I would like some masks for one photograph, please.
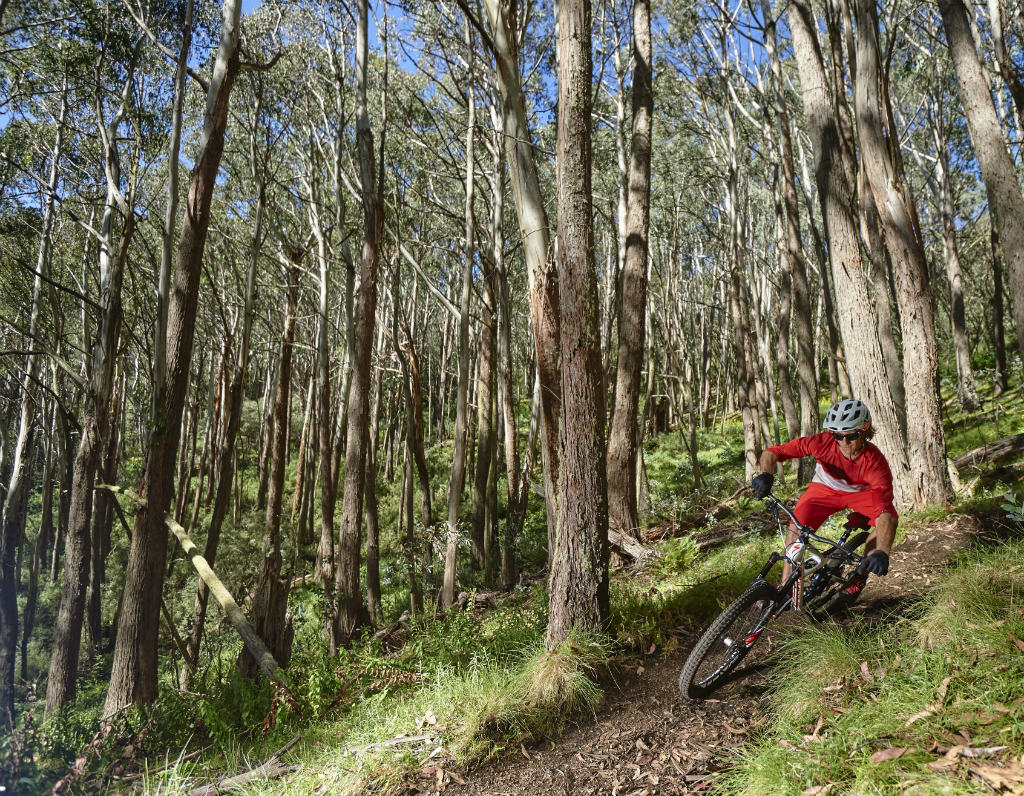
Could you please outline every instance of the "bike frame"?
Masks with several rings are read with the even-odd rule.
[[[816,573],[825,563],[822,553],[811,542],[817,542],[833,549],[841,549],[854,529],[848,528],[837,541],[815,533],[813,529],[799,522],[791,511],[777,498],[770,493],[762,499],[775,517],[780,533],[785,534],[780,511],[787,516],[799,534],[797,540],[786,546],[784,553],[773,552],[756,578],[764,580],[776,563],[788,560],[791,565],[791,572],[789,577],[777,590],[780,600],[776,603],[778,608],[773,614],[779,613],[790,605],[797,610],[802,609],[802,578]],[[858,564],[864,557],[852,551],[845,551],[848,560]],[[811,566],[807,566],[808,561],[813,562]],[[787,595],[788,601],[784,600]]]

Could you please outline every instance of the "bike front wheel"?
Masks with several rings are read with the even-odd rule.
[[[722,685],[728,675],[736,668],[759,637],[764,627],[776,612],[776,603],[780,598],[779,592],[764,580],[756,582],[720,614],[700,638],[683,667],[679,679],[679,689],[683,696],[692,699],[704,698]]]

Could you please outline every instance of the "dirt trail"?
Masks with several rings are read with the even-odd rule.
[[[446,796],[491,796],[605,794],[632,796],[714,793],[716,774],[734,758],[749,734],[765,720],[762,708],[774,639],[771,625],[735,679],[706,701],[688,701],[677,690],[677,677],[695,637],[685,636],[673,652],[636,660],[608,690],[604,707],[555,738],[521,744],[520,749],[472,771],[450,772],[439,766],[425,768],[407,787],[406,793],[442,793]],[[963,515],[921,528],[894,551],[888,578],[872,578],[851,613],[880,620],[929,588],[938,570],[959,552],[981,538],[995,542],[1001,530],[984,531],[994,523]],[[779,626],[805,620],[799,616],[785,615]]]

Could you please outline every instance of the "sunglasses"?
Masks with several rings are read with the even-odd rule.
[[[833,432],[832,435],[837,442],[844,441],[853,441],[858,439],[862,434],[864,432],[859,430],[854,432],[845,434]]]

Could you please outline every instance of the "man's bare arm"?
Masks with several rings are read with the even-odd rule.
[[[778,462],[778,456],[773,452],[767,449],[762,452],[759,462],[759,465],[762,471],[774,475],[776,466]]]

